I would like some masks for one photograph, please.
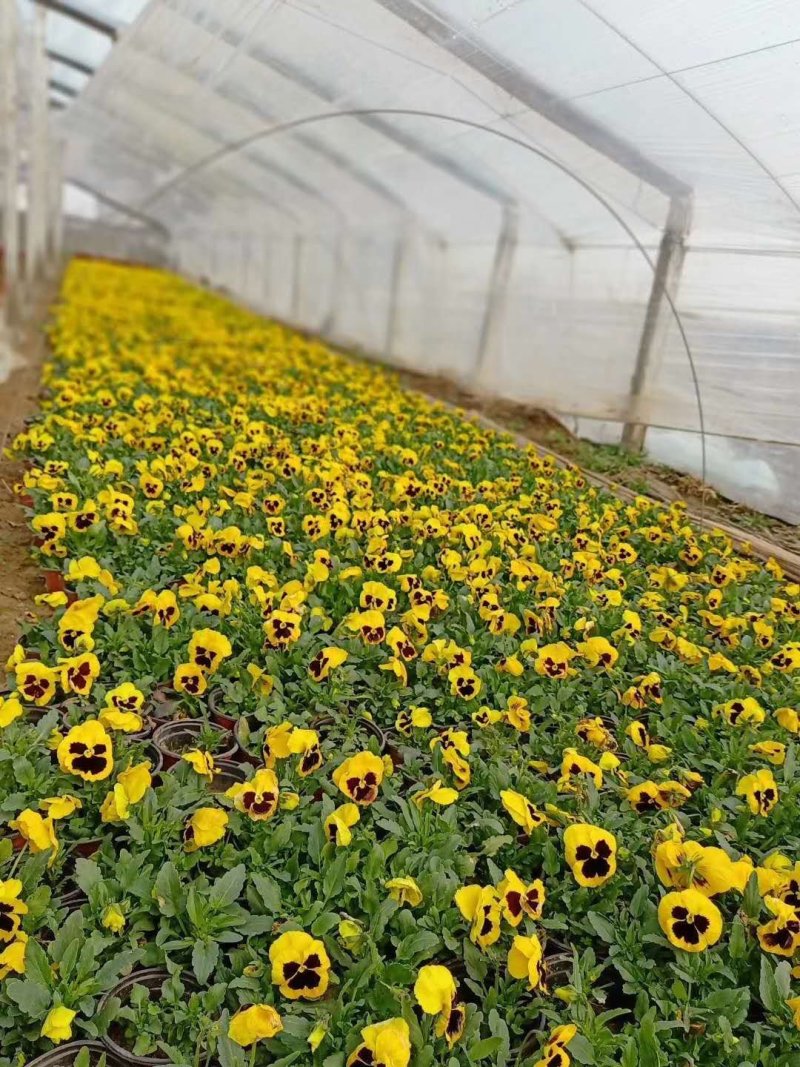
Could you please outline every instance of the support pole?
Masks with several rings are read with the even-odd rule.
[[[508,204],[503,207],[502,223],[496,246],[473,377],[475,381],[490,384],[491,355],[496,351],[500,339],[499,328],[503,320],[507,299],[507,288],[513,264],[514,255],[518,240],[519,222],[519,212],[516,205]]]
[[[399,303],[399,294],[402,283],[406,259],[408,254],[409,237],[407,227],[396,241],[392,262],[386,336],[384,348],[387,359],[392,362],[395,350]]]
[[[304,246],[304,238],[302,234],[296,234],[293,242],[294,255],[291,300],[291,315],[293,324],[300,324],[300,308],[302,293],[302,265]]]
[[[2,212],[3,292],[2,308],[5,325],[10,326],[17,317],[20,302],[19,283],[19,220],[17,199],[19,171],[18,132],[17,39],[17,12],[15,0],[0,0],[0,162],[2,166],[2,184],[0,188],[0,208]]]
[[[31,288],[43,274],[49,207],[47,193],[47,61],[45,53],[45,11],[38,6],[34,9],[32,25],[30,83],[30,124],[28,142],[27,202],[25,244],[25,277]]]
[[[344,243],[345,237],[343,228],[339,228],[336,232],[333,243],[332,256],[332,269],[329,310],[321,326],[321,335],[326,336],[332,334],[335,330],[335,325],[342,295],[342,284],[344,280]]]
[[[691,224],[691,201],[685,197],[675,197],[671,200],[666,224],[657,256],[649,299],[630,387],[626,420],[621,437],[623,446],[632,451],[643,450],[647,427],[645,400],[658,368],[657,359],[663,346],[671,322],[670,311],[665,296],[666,291],[675,299],[685,257],[685,242]]]
[[[63,197],[62,146],[53,139],[50,143],[50,172],[48,178],[48,228],[46,254],[46,259],[48,274],[52,277],[58,277],[61,267],[63,240]]]

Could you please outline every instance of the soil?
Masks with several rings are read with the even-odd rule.
[[[2,580],[0,584],[0,671],[18,638],[20,621],[27,615],[35,611],[34,596],[44,591],[42,572],[31,557],[32,537],[24,510],[13,493],[13,486],[23,475],[22,463],[6,456],[6,449],[17,433],[24,429],[24,419],[38,410],[38,397],[42,365],[47,351],[42,325],[53,296],[51,289],[38,302],[27,324],[22,328],[14,350],[17,363],[6,380],[0,384],[0,563],[2,567]]]
[[[694,477],[650,461],[644,456],[613,446],[600,446],[578,438],[546,411],[512,401],[478,395],[443,377],[399,369],[398,376],[405,386],[462,408],[469,414],[476,414],[499,424],[509,431],[519,434],[575,463],[588,472],[606,477],[631,490],[669,501],[679,499],[685,501],[691,511],[702,514],[706,520],[737,527],[744,532],[763,538],[791,552],[800,554],[800,528],[727,499]]]

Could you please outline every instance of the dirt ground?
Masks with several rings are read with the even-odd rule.
[[[20,620],[34,608],[33,597],[44,590],[42,574],[30,556],[31,536],[22,507],[17,503],[12,488],[22,475],[22,464],[5,456],[8,445],[23,427],[23,420],[37,410],[41,367],[46,354],[46,342],[41,328],[54,293],[49,292],[39,302],[29,324],[24,329],[14,352],[19,362],[6,381],[0,383],[0,574],[0,672],[18,637]]]

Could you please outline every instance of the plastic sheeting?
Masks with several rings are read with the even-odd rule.
[[[66,175],[168,230],[173,261],[182,270],[227,288],[264,311],[401,365],[452,375],[487,391],[545,406],[590,435],[619,440],[625,421],[648,425],[646,446],[658,459],[698,472],[701,461],[698,402],[683,337],[653,275],[657,273],[677,308],[694,359],[704,418],[707,474],[726,493],[794,522],[800,521],[800,419],[800,5],[792,0],[336,0],[151,0],[59,121],[67,143]],[[312,115],[320,118],[275,135],[268,130]]]

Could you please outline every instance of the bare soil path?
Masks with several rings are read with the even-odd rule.
[[[41,372],[47,349],[42,327],[54,295],[51,289],[38,304],[15,349],[18,364],[0,386],[0,672],[19,635],[19,625],[25,615],[35,609],[33,597],[44,590],[41,572],[31,557],[31,535],[24,510],[18,503],[13,492],[13,486],[23,475],[22,463],[6,456],[6,450],[17,433],[24,428],[24,419],[37,411]]]

